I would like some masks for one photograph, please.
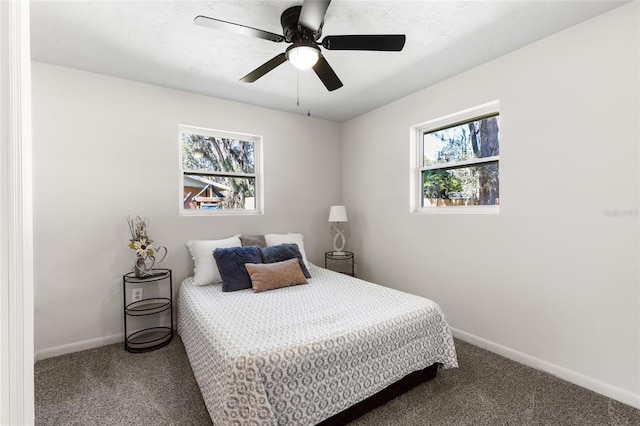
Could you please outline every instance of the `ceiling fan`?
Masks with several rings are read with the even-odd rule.
[[[321,52],[319,45],[328,50],[401,51],[405,43],[406,35],[348,35],[326,36],[319,42],[322,32],[325,14],[331,0],[304,0],[302,6],[294,6],[287,9],[281,14],[281,25],[283,29],[283,35],[200,15],[194,19],[195,24],[242,35],[254,37],[278,43],[282,42],[291,43],[285,52],[279,54],[240,79],[240,81],[251,83],[257,80],[280,65],[288,60],[297,68],[302,69],[312,68],[328,90],[332,91],[342,87],[342,83]]]

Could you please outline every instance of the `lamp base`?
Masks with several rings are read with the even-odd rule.
[[[340,255],[344,255],[344,250],[346,242],[344,234],[344,231],[336,227],[335,229],[336,233],[333,238],[332,245],[333,250],[333,254]]]

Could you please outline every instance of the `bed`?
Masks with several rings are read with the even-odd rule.
[[[457,367],[457,360],[453,339],[443,312],[435,302],[309,264],[309,284],[256,293],[249,289],[223,293],[220,285],[195,285],[193,276],[183,281],[179,291],[178,330],[207,408],[215,425],[295,425],[342,424],[411,387],[435,375],[435,369]]]

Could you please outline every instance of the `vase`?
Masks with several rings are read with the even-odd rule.
[[[150,270],[147,265],[146,259],[144,256],[138,255],[137,256],[136,260],[133,270],[134,268],[134,273],[135,277],[140,278],[147,276],[150,274]]]
[[[159,246],[155,251],[153,255],[149,254],[145,255],[137,254],[136,260],[134,266],[133,271],[136,278],[142,278],[147,277],[153,275],[153,270],[154,266],[161,263],[166,258],[167,254],[167,249],[163,246]],[[163,254],[159,260],[155,258],[159,254]]]

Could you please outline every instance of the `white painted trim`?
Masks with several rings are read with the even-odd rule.
[[[75,342],[39,350],[35,355],[37,361],[58,356],[86,350],[113,344],[118,343],[122,344],[122,350],[124,350],[124,332],[76,342]],[[177,327],[177,318],[173,325],[174,337],[178,336]],[[140,330],[128,330],[130,335]],[[174,309],[174,319],[175,315],[175,306]]]
[[[462,111],[456,112],[412,126],[412,128],[423,133],[427,133],[436,129],[444,127],[453,126],[457,123],[463,123],[470,120],[487,115],[499,113],[500,109],[500,104],[499,100],[494,100],[478,106],[472,107]]]
[[[37,353],[37,361],[41,360],[67,354],[81,351],[117,343],[122,343],[122,350],[124,351],[124,333],[119,333],[117,334],[81,341],[39,350]]]
[[[492,162],[499,162],[499,156],[492,156],[490,157],[476,158],[468,160],[458,161],[459,162],[440,163],[429,166],[423,167],[419,170],[422,171],[434,170],[445,169],[453,169],[472,166],[479,165]]]
[[[0,143],[0,184],[1,188],[0,209],[0,237],[3,243],[0,247],[0,283],[1,293],[0,336],[2,344],[0,354],[0,424],[25,425],[34,424],[34,382],[33,378],[34,352],[33,234],[32,171],[31,136],[31,91],[29,15],[29,2],[23,1],[0,2]]]
[[[258,209],[238,209],[216,210],[201,210],[197,209],[191,210],[185,209],[183,208],[179,215],[185,217],[202,217],[207,216],[211,217],[220,216],[254,216],[264,214]]]
[[[496,215],[500,213],[500,205],[474,205],[472,206],[449,206],[427,207],[420,207],[411,212],[413,214],[471,214],[475,215],[480,214],[485,214]]]
[[[632,392],[609,384],[557,365],[482,338],[455,328],[451,328],[452,333],[456,338],[530,367],[543,371],[561,379],[634,407],[640,409],[640,394],[635,394]]]

